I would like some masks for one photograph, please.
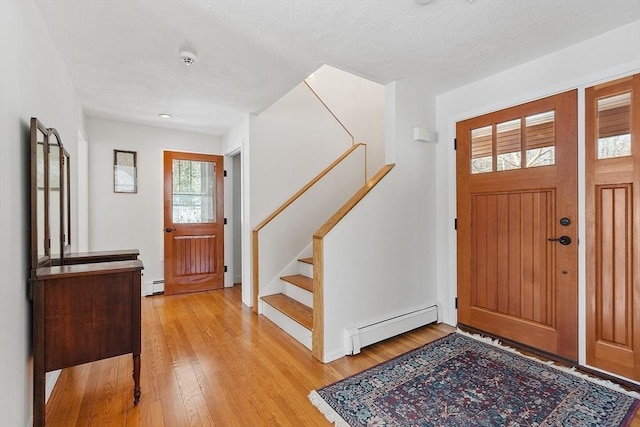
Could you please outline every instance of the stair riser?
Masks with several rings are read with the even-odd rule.
[[[264,301],[262,304],[262,311],[264,316],[266,317],[291,336],[310,350],[312,349],[312,336],[311,331],[305,328]]]
[[[309,307],[313,309],[313,294],[288,282],[283,281],[283,293],[288,296]]]
[[[309,277],[313,277],[313,265],[311,264],[306,263],[302,262],[298,262],[298,273]]]

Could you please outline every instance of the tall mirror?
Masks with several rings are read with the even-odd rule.
[[[49,198],[48,202],[49,206],[49,224],[50,254],[51,259],[55,262],[61,259],[63,252],[62,233],[62,208],[63,204],[62,177],[62,149],[59,138],[55,130],[49,129],[50,136],[49,137]]]
[[[48,163],[49,165],[48,152],[48,131],[36,118],[32,118],[30,125],[31,176],[31,266],[35,268],[45,265],[49,262],[49,249],[47,244],[48,234],[48,223],[47,219],[48,213],[47,203],[48,199],[48,194],[46,190],[49,178]]]
[[[63,190],[62,195],[62,243],[63,257],[69,254],[71,249],[71,222],[70,213],[71,209],[70,202],[70,157],[68,152],[63,149],[62,166],[62,186]]]
[[[52,128],[46,128],[36,118],[32,118],[30,124],[31,178],[30,188],[31,192],[31,265],[34,269],[39,267],[64,264],[64,255],[69,253],[71,248],[70,223],[70,155],[64,148],[58,132]]]

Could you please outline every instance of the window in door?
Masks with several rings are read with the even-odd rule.
[[[555,110],[550,110],[522,116],[490,125],[476,128],[471,130],[471,174],[477,174],[554,165],[556,161],[555,156]]]
[[[198,223],[215,222],[216,217],[215,202],[216,187],[215,174],[215,163],[207,162],[177,159],[172,159],[173,196],[173,223]]]

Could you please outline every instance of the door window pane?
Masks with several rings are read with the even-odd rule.
[[[215,171],[215,164],[211,162],[172,159],[173,205],[172,213],[173,223],[205,223],[216,222],[215,196],[216,192]]]
[[[555,114],[553,110],[530,116],[527,116],[525,120],[526,124],[525,132],[526,144],[526,167],[533,167],[555,165]]]
[[[631,107],[630,109],[631,95],[630,91],[625,93],[605,98],[598,99],[597,103],[598,115],[598,129],[597,158],[601,159],[627,156],[631,156],[631,134],[630,130],[631,118]]]
[[[491,125],[481,128],[471,130],[471,172],[472,174],[492,172],[493,168],[492,128]]]
[[[497,152],[497,156],[496,167],[497,171],[516,169],[521,168],[521,130],[520,119],[516,119],[510,121],[497,124],[496,128],[497,140],[496,144]]]

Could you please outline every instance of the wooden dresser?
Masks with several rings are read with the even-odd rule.
[[[45,373],[51,371],[115,356],[132,353],[133,358],[134,404],[138,403],[140,396],[141,309],[141,281],[142,261],[135,259],[131,260],[67,265],[37,268],[31,282],[31,290],[33,301],[34,409],[34,426],[44,426],[45,414]],[[107,259],[105,253],[99,253],[100,259]]]

